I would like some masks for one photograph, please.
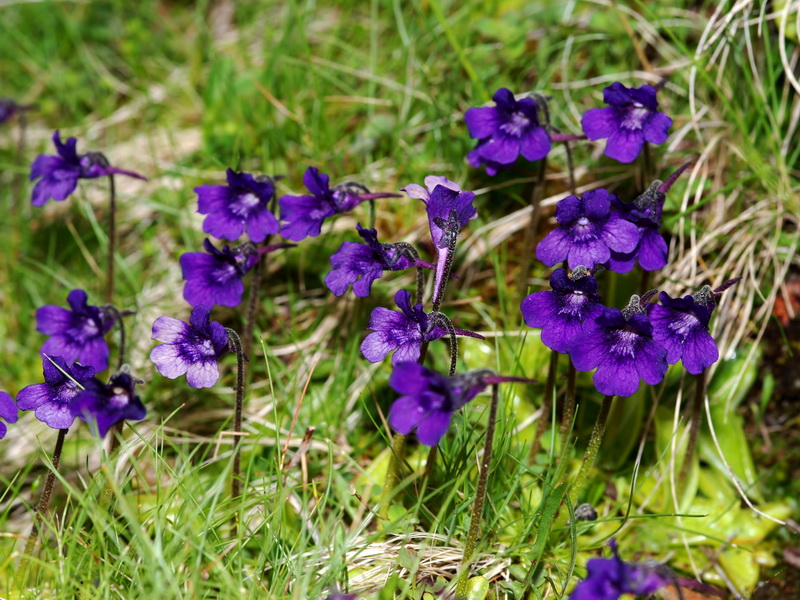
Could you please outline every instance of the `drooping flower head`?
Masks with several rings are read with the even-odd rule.
[[[633,395],[638,390],[640,379],[651,385],[660,383],[667,371],[666,348],[653,338],[653,327],[645,310],[647,303],[657,291],[653,290],[641,297],[633,295],[629,304],[623,311],[615,308],[604,308],[603,313],[595,319],[596,329],[574,336],[567,345],[567,350],[576,369],[580,371],[596,370],[593,379],[596,388],[602,395],[626,397]]]
[[[520,154],[528,161],[537,161],[547,156],[551,148],[551,137],[539,121],[537,105],[534,99],[528,97],[516,100],[512,92],[505,88],[501,88],[493,96],[495,107],[481,107],[468,109],[465,114],[465,119],[471,138],[479,140],[478,145],[467,156],[468,162],[474,167],[479,168],[485,165],[487,174],[494,176],[500,168],[508,168],[515,163]]]
[[[76,188],[78,179],[92,179],[115,174],[119,174],[145,180],[144,177],[136,173],[112,167],[102,153],[95,152],[79,155],[76,150],[77,138],[68,138],[67,142],[63,144],[57,130],[52,137],[59,156],[45,155],[39,155],[31,165],[30,181],[40,178],[33,190],[31,203],[35,206],[43,206],[51,198],[57,201],[64,201]]]
[[[667,264],[668,246],[660,231],[663,207],[666,199],[666,193],[681,174],[692,162],[687,162],[678,169],[664,182],[657,180],[652,183],[648,189],[631,203],[623,202],[616,197],[612,199],[612,205],[623,219],[633,223],[638,227],[640,239],[633,251],[626,253],[612,251],[609,263],[609,269],[618,273],[627,273],[634,267],[637,261],[644,271],[660,270]]]
[[[111,376],[108,385],[92,377],[83,384],[85,389],[79,392],[70,402],[70,410],[74,416],[89,424],[91,428],[95,427],[100,438],[104,437],[110,428],[124,420],[142,420],[146,415],[146,410],[140,399],[135,393],[135,385],[137,381],[128,372],[122,371]]]
[[[267,206],[276,192],[273,179],[265,176],[257,177],[247,173],[238,173],[229,168],[226,173],[228,185],[203,185],[193,189],[198,196],[198,213],[207,215],[203,224],[203,231],[217,238],[236,241],[245,231],[252,242],[261,243],[269,235],[276,234],[280,229],[280,223]]]
[[[469,221],[477,217],[477,212],[472,203],[475,197],[475,193],[462,191],[458,185],[444,178],[430,176],[425,178],[427,189],[415,184],[408,185],[403,189],[410,197],[422,200],[426,206],[432,240],[437,252],[437,260],[435,272],[432,304],[437,311],[451,270],[458,235],[461,229],[467,225]]]
[[[411,295],[406,289],[396,292],[395,301],[400,311],[377,307],[373,310],[368,327],[373,331],[364,340],[361,345],[362,354],[372,363],[380,362],[393,351],[392,365],[405,361],[417,361],[420,356],[422,343],[433,341],[448,334],[446,326],[438,314],[426,313],[420,304],[411,307]],[[479,334],[454,328],[455,334],[483,339]]]
[[[0,98],[0,124],[7,122],[17,114],[30,108],[31,107],[18,105],[14,100],[6,98]]]
[[[211,307],[215,305],[236,306],[241,303],[244,287],[242,279],[255,265],[259,259],[259,253],[253,244],[247,243],[232,249],[226,245],[220,251],[207,238],[204,243],[205,252],[185,253],[180,257],[183,278],[187,281],[182,295],[191,306],[204,305]]]
[[[416,429],[417,439],[423,444],[430,446],[437,445],[448,429],[453,414],[488,386],[496,383],[517,381],[522,382],[531,382],[531,380],[513,377],[498,376],[489,370],[479,370],[447,377],[414,362],[400,362],[395,365],[390,381],[390,386],[401,395],[392,405],[389,416],[389,423],[399,433],[407,435]]]
[[[37,331],[51,337],[42,345],[41,353],[51,356],[59,356],[68,364],[77,361],[84,365],[93,367],[97,373],[107,368],[110,351],[104,336],[115,324],[114,311],[87,304],[88,296],[84,290],[74,289],[68,295],[67,300],[71,310],[53,305],[42,306],[36,311]]]
[[[608,261],[612,251],[621,252],[630,252],[634,250],[639,240],[639,231],[636,225],[620,218],[619,214],[611,209],[611,200],[616,200],[616,196],[601,188],[584,193],[582,197],[568,196],[557,203],[555,216],[559,226],[547,234],[536,247],[536,257],[549,267],[566,260],[571,270],[581,266],[591,269],[596,265],[602,265]]]
[[[605,155],[624,163],[630,163],[638,156],[646,142],[658,145],[666,141],[673,120],[657,110],[656,89],[649,85],[644,85],[638,88],[628,88],[618,81],[603,90],[604,101],[609,107],[591,109],[584,114],[581,121],[583,131],[591,141],[607,138]]]
[[[570,596],[568,600],[617,600],[625,594],[632,594],[636,596],[643,596],[651,594],[659,589],[672,583],[673,577],[665,565],[641,563],[625,563],[619,556],[616,544],[613,540],[610,544],[615,557],[609,559],[597,558],[589,560],[587,564],[587,578],[580,582]]]
[[[37,419],[54,429],[68,429],[73,423],[75,417],[70,410],[70,403],[77,395],[89,380],[93,378],[96,369],[90,366],[83,366],[79,363],[75,363],[70,367],[62,357],[56,356],[44,356],[43,361],[43,368],[44,382],[27,386],[20,391],[17,396],[17,405],[19,409],[27,411],[33,410]]]
[[[329,258],[333,269],[325,276],[325,284],[334,295],[342,296],[351,284],[356,297],[369,297],[373,282],[382,276],[385,270],[397,271],[420,266],[431,268],[434,266],[419,260],[416,250],[410,244],[401,242],[393,244],[379,243],[376,229],[366,229],[357,224],[357,231],[366,243],[346,242]]]
[[[672,298],[665,292],[660,292],[660,305],[649,306],[649,314],[653,327],[653,337],[667,349],[666,361],[671,365],[681,360],[689,374],[698,375],[719,359],[719,352],[715,341],[709,332],[709,324],[712,313],[716,305],[716,300],[723,291],[741,279],[736,277],[714,290],[707,285],[694,295],[687,295],[682,298]]]
[[[309,167],[303,177],[304,184],[311,194],[304,196],[284,196],[279,199],[281,220],[286,222],[281,229],[281,236],[294,241],[299,241],[307,237],[319,236],[324,220],[336,214],[348,212],[363,202],[380,198],[400,196],[392,193],[371,193],[363,185],[352,182],[342,183],[331,189],[329,183],[329,176],[320,172],[316,167]]]
[[[535,292],[524,299],[521,304],[521,310],[525,323],[531,327],[542,328],[541,339],[546,346],[560,353],[566,353],[569,343],[574,336],[597,328],[594,319],[602,314],[604,308],[598,294],[598,282],[584,267],[578,267],[569,277],[565,268],[556,269],[551,275],[550,280],[552,291]]]
[[[157,317],[152,328],[152,339],[165,342],[151,350],[150,358],[161,375],[170,379],[175,379],[185,374],[189,385],[196,388],[211,388],[219,378],[218,359],[228,351],[229,344],[227,331],[220,323],[210,320],[210,309],[203,305],[198,305],[192,310],[189,324],[168,316]]]
[[[18,419],[18,413],[17,406],[11,396],[6,392],[0,390],[0,420],[0,439],[4,438],[7,432],[7,428],[5,423],[2,420],[8,423],[15,423]]]

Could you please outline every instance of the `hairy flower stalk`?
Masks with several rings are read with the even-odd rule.
[[[109,184],[109,209],[108,254],[108,258],[106,280],[106,300],[109,304],[113,302],[115,291],[115,280],[114,257],[116,246],[116,191],[114,173],[108,174]],[[102,160],[107,165],[108,161],[101,153]]]
[[[531,462],[535,461],[541,447],[541,439],[550,420],[554,397],[556,394],[556,387],[555,382],[557,371],[557,365],[559,353],[555,350],[551,350],[548,372],[542,406],[541,407],[541,414],[538,420],[529,456]]]
[[[119,329],[119,339],[118,360],[117,371],[122,370],[125,360],[126,338],[125,328],[121,312],[114,306],[110,304],[101,308],[113,315]],[[109,455],[113,453],[119,445],[124,426],[124,421],[121,421],[114,425],[109,445]]]
[[[527,290],[527,282],[534,253],[529,250],[533,248],[541,217],[541,201],[543,196],[547,161],[546,157],[539,162],[539,168],[536,181],[533,188],[530,199],[531,215],[524,236],[522,261],[517,282],[517,287],[520,301],[525,297]]]
[[[233,463],[231,485],[231,498],[236,499],[240,496],[241,456],[240,446],[241,440],[243,403],[245,387],[244,374],[244,365],[246,358],[243,352],[242,344],[240,338],[236,332],[230,328],[226,328],[226,332],[228,336],[229,343],[232,347],[237,357],[237,370],[236,393],[234,419]]]
[[[697,441],[702,420],[702,409],[706,394],[707,378],[706,372],[705,371],[695,376],[695,393],[692,405],[692,410],[689,431],[689,437],[682,467],[680,472],[678,481],[684,481],[687,477],[696,448]]]
[[[493,440],[495,431],[499,392],[499,384],[492,384],[492,397],[490,405],[489,417],[478,481],[468,535],[465,544],[455,596],[457,600],[467,600],[467,585],[469,577],[469,567],[480,530],[480,524],[486,495],[489,469],[491,462]]]
[[[588,475],[595,463],[605,432],[614,396],[610,395],[604,397],[593,429],[591,435],[589,443],[583,457],[581,467],[572,487],[575,499],[580,499],[581,494],[585,485]]]

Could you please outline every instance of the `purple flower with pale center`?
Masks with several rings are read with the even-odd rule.
[[[31,165],[30,181],[40,178],[33,190],[31,203],[35,206],[43,206],[51,198],[56,201],[63,201],[76,190],[78,179],[92,179],[115,174],[120,174],[144,180],[147,179],[134,172],[120,169],[110,166],[107,160],[101,153],[91,152],[80,156],[76,150],[77,138],[68,138],[65,144],[61,142],[59,131],[56,131],[52,138],[59,156],[45,155],[39,155]]]
[[[244,290],[243,278],[255,265],[259,259],[259,251],[251,244],[244,244],[232,249],[226,245],[220,251],[207,238],[204,243],[205,252],[185,253],[179,258],[183,277],[186,281],[183,293],[185,299],[191,306],[205,305],[211,307],[218,305],[234,307],[241,303]]]
[[[294,241],[299,241],[307,237],[319,236],[324,220],[336,214],[348,212],[363,202],[380,198],[400,196],[392,193],[371,193],[363,186],[353,182],[340,184],[331,189],[329,183],[329,176],[320,172],[316,167],[309,167],[303,177],[304,184],[312,195],[300,196],[284,196],[279,199],[281,220],[286,221],[281,230],[281,236]]]
[[[19,409],[27,411],[33,410],[37,419],[54,429],[67,429],[71,427],[75,418],[70,409],[70,403],[75,398],[87,381],[93,378],[95,371],[91,366],[83,366],[79,363],[74,363],[70,368],[62,357],[56,356],[51,357],[45,356],[43,360],[43,367],[44,383],[33,384],[21,389],[17,396],[17,405]]]
[[[395,301],[400,311],[377,307],[373,310],[368,327],[373,330],[364,340],[361,345],[362,354],[372,363],[380,362],[393,351],[392,364],[396,365],[401,362],[419,360],[422,343],[438,339],[448,334],[445,326],[433,315],[424,311],[421,304],[411,307],[411,295],[406,289],[396,292]],[[483,339],[479,334],[455,328],[455,334]]]
[[[528,326],[542,329],[541,340],[548,347],[560,353],[566,353],[570,340],[577,335],[597,328],[594,319],[604,312],[598,292],[598,284],[594,277],[583,267],[579,267],[569,277],[565,268],[556,269],[551,275],[550,280],[552,291],[535,292],[524,299],[521,304],[521,310],[525,322]]]
[[[432,240],[437,252],[437,261],[435,269],[433,297],[432,301],[435,309],[439,307],[452,265],[457,237],[461,229],[467,225],[469,221],[477,218],[477,212],[472,203],[475,197],[475,193],[462,191],[458,185],[442,177],[429,176],[425,178],[426,189],[416,184],[407,185],[403,190],[411,197],[422,200],[426,206]]]
[[[164,342],[151,351],[150,358],[161,375],[170,379],[175,379],[185,374],[189,385],[196,388],[211,388],[219,378],[218,360],[228,349],[228,335],[224,327],[219,322],[210,322],[210,309],[203,305],[198,305],[192,310],[189,324],[168,316],[157,317],[152,328],[152,339]]]
[[[89,379],[84,385],[84,390],[79,392],[70,402],[70,410],[72,414],[96,429],[100,438],[104,437],[110,428],[124,420],[142,420],[146,415],[146,410],[140,399],[135,393],[135,387],[136,381],[127,372],[119,372],[111,376],[109,383],[105,384],[94,378]]]
[[[657,145],[665,142],[673,120],[657,110],[656,89],[649,85],[644,85],[638,88],[628,88],[618,81],[603,90],[604,101],[610,107],[590,109],[581,117],[582,130],[591,141],[607,138],[605,155],[624,163],[631,163],[640,153],[646,141]]]
[[[574,336],[566,347],[576,369],[580,371],[596,370],[593,378],[596,389],[603,395],[625,397],[633,395],[638,389],[640,379],[651,385],[656,385],[662,381],[668,367],[666,359],[667,349],[653,337],[653,326],[642,305],[648,302],[650,294],[646,294],[644,298],[634,295],[629,304],[623,311],[615,308],[604,308],[603,314],[595,319],[596,329]]]
[[[269,177],[262,178],[246,173],[237,173],[231,169],[227,169],[227,185],[204,185],[193,189],[198,196],[198,213],[207,215],[203,225],[203,231],[218,238],[236,241],[245,231],[253,242],[263,242],[268,235],[276,234],[280,229],[280,223],[267,207],[275,192],[274,184]]]
[[[618,212],[621,218],[632,223],[637,226],[640,237],[638,244],[631,252],[623,253],[612,251],[608,265],[609,270],[619,273],[626,273],[632,270],[637,261],[644,271],[661,270],[667,263],[668,245],[659,230],[661,224],[663,205],[666,198],[665,194],[657,189],[661,182],[657,180],[649,190],[630,203],[623,202],[615,197],[612,202],[613,206]]]
[[[88,305],[86,291],[76,288],[68,294],[67,300],[71,310],[53,305],[43,306],[36,311],[37,331],[51,337],[42,345],[41,353],[51,356],[59,356],[68,364],[76,361],[94,368],[97,373],[107,368],[110,351],[104,336],[115,324],[113,313],[102,307]]]
[[[0,419],[4,420],[8,423],[16,423],[18,419],[18,409],[12,397],[6,392],[0,390]],[[7,432],[6,424],[0,421],[0,439],[4,438]]]
[[[471,138],[480,140],[478,144],[467,156],[468,162],[474,167],[486,166],[487,174],[494,176],[499,168],[507,168],[516,162],[520,154],[529,161],[537,161],[547,156],[551,148],[551,139],[547,131],[539,124],[537,104],[531,97],[516,100],[512,92],[505,88],[500,88],[493,96],[495,107],[481,107],[468,109],[465,114],[465,119]]]
[[[674,579],[665,565],[641,563],[625,563],[619,556],[615,542],[612,539],[611,546],[615,557],[609,559],[597,558],[589,560],[587,564],[587,577],[577,585],[568,600],[618,600],[623,594],[630,594],[638,596],[650,595],[661,588],[671,584]]]
[[[536,257],[549,267],[566,260],[571,270],[581,266],[591,269],[596,265],[602,265],[610,259],[612,251],[621,252],[631,252],[636,248],[640,237],[638,227],[632,223],[621,218],[617,212],[611,211],[611,202],[616,196],[601,188],[586,193],[580,198],[576,196],[568,196],[557,203],[555,216],[559,226],[550,232],[536,247]]]
[[[659,297],[661,304],[651,306],[649,310],[650,321],[653,325],[653,337],[667,349],[666,359],[669,364],[674,364],[681,360],[689,374],[698,375],[719,359],[719,352],[716,344],[709,331],[709,323],[715,304],[710,286],[705,286],[695,296],[687,295],[682,298],[672,298],[665,292],[661,292]]]
[[[342,296],[351,284],[356,297],[369,297],[373,282],[382,276],[385,270],[398,271],[417,266],[434,267],[415,258],[413,248],[408,244],[386,244],[378,242],[376,229],[366,229],[357,224],[358,233],[366,243],[344,242],[337,252],[332,255],[330,259],[333,269],[325,276],[325,284],[334,295]]]

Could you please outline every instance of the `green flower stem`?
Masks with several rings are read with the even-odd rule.
[[[530,450],[529,459],[531,463],[535,462],[536,457],[541,447],[541,439],[550,420],[550,414],[552,411],[553,399],[555,395],[555,382],[557,370],[557,365],[559,353],[554,350],[551,350],[550,360],[543,401],[541,410],[541,414],[537,422],[536,429]]]
[[[582,464],[573,486],[575,498],[579,499],[584,487],[589,473],[593,467],[604,436],[609,415],[614,397],[612,394],[604,397],[588,446],[584,455]]]
[[[238,498],[240,494],[241,470],[241,453],[240,446],[241,442],[242,422],[243,404],[245,387],[244,376],[244,370],[245,356],[242,347],[241,339],[233,329],[226,328],[230,345],[232,346],[237,357],[237,371],[236,394],[234,418],[234,433],[233,450],[234,454],[231,481],[231,498],[234,499]]]
[[[374,229],[376,222],[376,209],[375,200],[369,200],[369,229]]]
[[[541,201],[543,196],[547,161],[544,157],[539,163],[539,168],[538,175],[532,191],[530,203],[532,211],[528,226],[524,234],[523,251],[517,283],[517,288],[520,302],[525,298],[527,290],[527,282],[534,253],[534,244],[539,225],[541,218]]]
[[[108,244],[108,257],[106,279],[106,301],[109,305],[113,303],[115,292],[115,283],[114,258],[116,246],[116,192],[114,174],[108,174],[110,195],[109,200]]]
[[[48,510],[56,475],[59,465],[65,439],[68,429],[60,429],[57,438],[55,447],[52,458],[52,469],[49,471],[41,497],[37,507],[32,529],[26,545],[23,563],[20,568],[20,572],[24,577],[29,559],[33,557],[44,516]]]
[[[695,394],[692,408],[692,412],[689,433],[689,438],[687,448],[679,478],[679,481],[683,481],[687,477],[696,447],[697,441],[702,420],[702,407],[705,399],[706,391],[706,375],[705,371],[695,377],[696,381]]]
[[[456,600],[467,600],[467,585],[469,576],[471,560],[474,552],[477,539],[480,532],[480,524],[486,495],[489,470],[491,462],[493,441],[495,431],[499,394],[499,384],[494,384],[492,388],[492,397],[490,405],[489,419],[487,429],[475,500],[468,535],[465,544],[461,566],[455,594]]]
[[[567,441],[575,414],[575,396],[576,378],[577,372],[571,360],[570,359],[568,370],[566,395],[564,401],[561,428],[560,432],[563,444],[566,449]]]

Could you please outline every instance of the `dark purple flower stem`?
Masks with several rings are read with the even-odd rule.
[[[654,168],[651,155],[650,144],[645,141],[643,146],[642,163],[642,171],[641,175],[642,179],[642,188],[646,187],[648,181],[651,181]]]
[[[467,585],[469,577],[469,568],[476,543],[480,530],[480,525],[487,489],[488,477],[492,454],[493,441],[495,430],[499,396],[499,384],[493,384],[488,423],[486,433],[483,453],[470,526],[465,544],[455,595],[456,600],[467,600]]]
[[[108,174],[110,195],[109,210],[108,256],[106,280],[106,302],[110,304],[114,301],[115,283],[114,257],[116,245],[116,194],[114,174]],[[102,160],[108,162],[103,155]]]
[[[425,267],[419,266],[420,256],[416,249],[412,244],[405,242],[398,242],[393,245],[397,250],[412,260],[417,264],[416,268],[417,278],[417,286],[415,304],[422,304],[422,300],[424,292],[425,280]]]
[[[109,304],[103,307],[103,309],[113,313],[115,321],[119,329],[119,338],[118,361],[117,370],[120,371],[125,363],[126,337],[125,328],[121,312],[114,306]],[[109,456],[118,448],[120,438],[124,428],[124,421],[120,421],[113,426],[111,433],[111,437],[109,445]],[[107,488],[106,492],[111,493],[110,488]]]
[[[49,471],[41,497],[36,509],[36,513],[33,523],[31,533],[27,542],[24,555],[25,559],[21,566],[20,573],[25,575],[28,560],[33,557],[39,533],[44,516],[48,509],[57,471],[59,465],[65,439],[68,429],[60,429],[57,438],[55,447],[52,458],[52,462],[53,468]]]
[[[230,345],[232,346],[237,358],[237,370],[236,393],[234,420],[233,462],[231,484],[231,496],[232,500],[238,498],[240,494],[241,456],[240,449],[242,426],[243,403],[245,388],[244,374],[246,356],[243,351],[241,340],[237,333],[230,328],[226,328]]]
[[[263,268],[263,262],[266,260],[265,255],[260,255],[256,263],[253,268],[253,275],[251,279],[251,284],[250,293],[248,299],[248,304],[243,343],[243,351],[245,356],[249,359],[252,355],[252,350],[254,330],[258,311],[258,295],[261,283]],[[270,235],[268,236],[263,245],[268,245]]]
[[[609,395],[604,397],[586,451],[583,457],[583,461],[579,472],[572,486],[572,490],[576,500],[580,499],[581,494],[585,485],[589,473],[593,467],[604,436],[608,419],[613,402],[614,396]]]
[[[457,239],[457,235],[449,235],[447,238],[447,243],[445,263],[439,283],[438,290],[435,282],[434,287],[432,303],[432,312],[438,313],[444,296],[445,289],[449,280],[451,270],[454,257]]]
[[[706,391],[706,372],[704,371],[695,377],[696,381],[695,394],[692,407],[692,412],[689,431],[689,438],[682,468],[679,477],[679,481],[684,481],[687,477],[696,448],[697,441],[702,420],[702,407],[705,399]]]
[[[374,229],[376,221],[376,212],[375,199],[371,199],[369,202],[369,229]]]
[[[530,461],[534,462],[538,454],[541,447],[541,439],[550,420],[550,414],[552,410],[553,399],[556,393],[555,386],[555,382],[557,370],[557,365],[559,353],[551,349],[551,353],[543,401],[541,409],[541,414],[537,422],[536,430],[534,436],[529,457]]]
[[[535,238],[538,230],[541,217],[541,201],[543,196],[547,161],[546,157],[539,162],[539,169],[534,187],[532,191],[530,203],[531,209],[531,215],[524,235],[522,259],[517,284],[517,288],[519,297],[518,304],[524,299],[527,293],[527,282],[534,254]]]

